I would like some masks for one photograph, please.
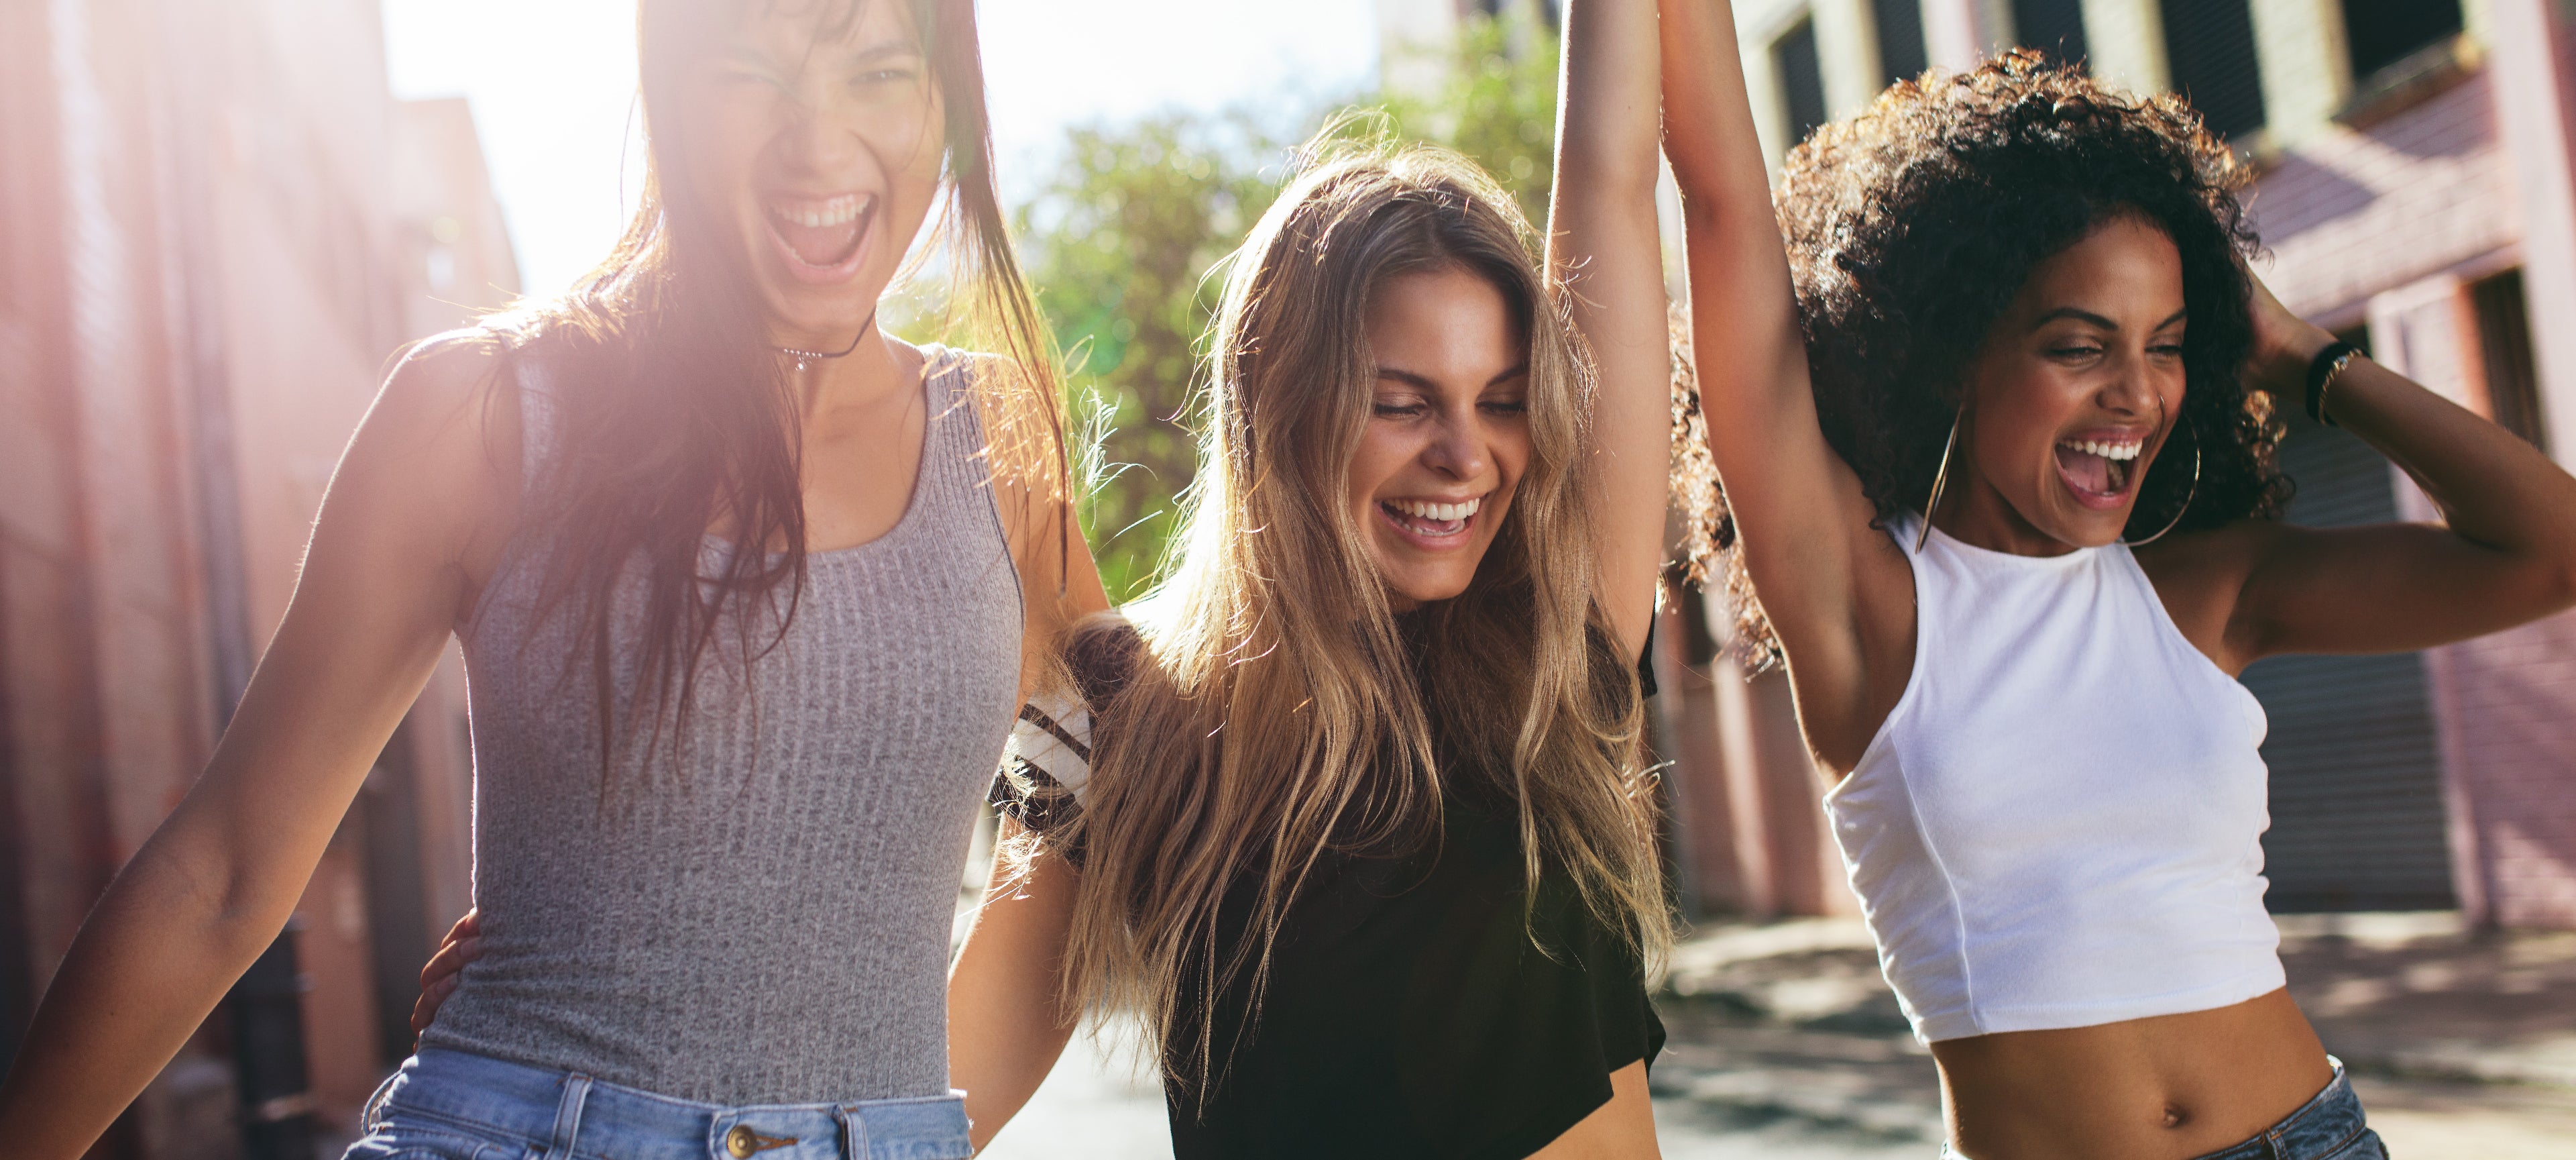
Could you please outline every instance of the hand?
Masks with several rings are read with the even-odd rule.
[[[433,1021],[437,1010],[456,988],[465,965],[479,958],[482,952],[478,910],[469,910],[448,932],[437,951],[424,967],[420,977],[422,993],[416,1003],[410,1024],[416,1035],[424,1032]]]
[[[2305,377],[2316,354],[2335,340],[2332,334],[2292,313],[2278,301],[2259,278],[2248,271],[2250,293],[2248,304],[2254,339],[2248,370],[2252,385],[2296,406],[2304,406]]]

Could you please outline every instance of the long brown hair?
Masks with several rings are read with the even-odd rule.
[[[1439,149],[1347,143],[1318,148],[1234,257],[1212,339],[1201,411],[1201,470],[1188,496],[1171,576],[1130,612],[1144,643],[1133,678],[1101,710],[1085,807],[1072,829],[1086,856],[1068,952],[1067,1000],[1092,1008],[1141,1012],[1162,1048],[1168,1074],[1187,1085],[1213,1077],[1223,1051],[1208,1013],[1226,989],[1247,982],[1256,1014],[1273,944],[1289,901],[1325,853],[1437,841],[1445,794],[1471,793],[1516,811],[1529,898],[1536,899],[1543,868],[1565,872],[1589,910],[1655,960],[1670,939],[1652,838],[1652,805],[1640,791],[1637,690],[1592,593],[1588,371],[1558,295],[1537,271],[1535,236],[1509,197],[1467,160]],[[1458,267],[1490,281],[1512,306],[1528,349],[1531,455],[1502,526],[1467,593],[1426,607],[1412,627],[1398,623],[1345,499],[1349,466],[1371,412],[1375,376],[1364,329],[1371,292],[1399,275]],[[1251,911],[1218,918],[1232,888],[1258,883]],[[1083,632],[1124,631],[1098,621]]]
[[[709,24],[767,0],[640,0],[637,30],[646,166],[640,203],[612,254],[562,298],[527,306],[492,323],[520,357],[543,357],[550,389],[549,463],[524,509],[546,535],[551,553],[539,603],[544,616],[563,610],[578,618],[577,648],[593,682],[603,772],[621,744],[684,743],[701,661],[719,640],[746,666],[782,638],[803,592],[807,544],[801,485],[800,407],[787,371],[773,350],[761,297],[737,245],[682,174],[681,75],[708,43]],[[1063,486],[1062,434],[1052,349],[1012,251],[994,179],[973,0],[905,0],[944,107],[944,169],[934,246],[948,289],[949,333],[1008,357],[980,360],[976,395],[996,476],[1054,496]],[[869,0],[821,0],[816,36],[845,34]],[[611,637],[632,638],[635,698],[620,716]],[[616,594],[641,567],[640,625],[625,624]],[[710,568],[704,537],[717,526],[738,546]],[[924,263],[917,254],[898,280]]]

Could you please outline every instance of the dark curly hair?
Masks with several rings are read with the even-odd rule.
[[[2279,514],[2292,491],[2273,454],[2281,434],[2268,395],[2247,389],[2240,376],[2253,342],[2245,261],[2259,246],[2238,198],[2247,171],[2179,96],[2133,97],[2027,50],[1995,57],[1972,71],[1897,82],[1857,117],[1824,126],[1787,156],[1775,201],[1798,298],[1819,421],[1828,443],[1856,472],[1881,528],[1903,512],[1922,512],[1966,387],[1964,369],[2037,264],[2077,243],[2108,218],[2131,213],[2163,229],[2179,250],[2188,320],[2183,356],[2187,387],[2172,455],[2160,455],[2143,482],[2126,534],[2143,538],[2177,519],[2183,531]],[[1732,594],[1744,592],[1729,513],[1711,474],[1686,466],[1675,473],[1684,511],[1695,514],[1693,574],[1703,582],[1719,574]],[[1752,602],[1739,599],[1737,644],[1757,665],[1774,657],[1776,646]],[[1696,401],[1676,394],[1676,423],[1697,419]],[[2197,440],[2200,464],[2196,490],[2188,444]]]

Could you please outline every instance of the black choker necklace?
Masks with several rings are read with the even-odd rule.
[[[876,315],[873,310],[850,344],[837,352],[812,351],[782,346],[773,348],[780,354],[795,359],[797,374],[803,374],[814,360],[837,359],[851,354],[872,329]]]

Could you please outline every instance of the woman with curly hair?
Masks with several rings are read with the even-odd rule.
[[[2264,895],[2259,837],[2267,822],[2262,708],[2233,676],[2267,654],[2411,650],[2509,627],[2576,604],[2576,481],[2522,441],[2363,357],[2286,311],[2244,269],[2254,245],[2236,197],[2244,175],[2180,100],[2130,97],[2027,54],[1895,86],[1860,117],[1824,128],[1788,156],[1774,214],[1726,4],[1664,0],[1666,146],[1684,199],[1696,350],[1710,452],[1727,486],[1718,521],[1786,660],[1806,739],[1833,784],[1825,803],[1893,987],[1941,1068],[1952,1149],[1980,1160],[2082,1157],[2358,1158],[2385,1155],[2337,1066],[2286,993]],[[2276,520],[2290,487],[2273,463],[2275,397],[2352,431],[2410,472],[2447,523],[2311,531]]]

